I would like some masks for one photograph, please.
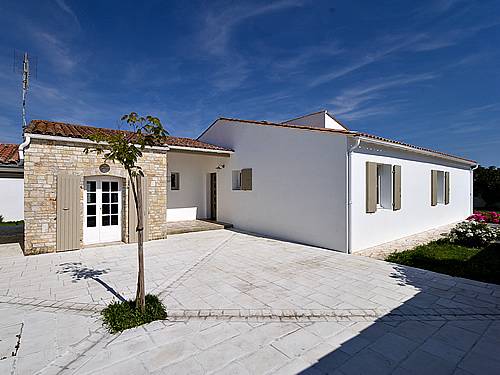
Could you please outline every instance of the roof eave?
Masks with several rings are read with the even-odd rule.
[[[357,137],[366,142],[378,144],[382,144],[388,147],[396,148],[405,150],[411,152],[422,154],[434,157],[453,161],[457,163],[473,166],[479,164],[475,161],[471,160],[430,150],[423,149],[413,146],[406,145],[391,141],[373,138],[359,133],[353,132],[347,136]]]

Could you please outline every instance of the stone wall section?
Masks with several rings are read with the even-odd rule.
[[[32,139],[29,147],[25,149],[24,176],[25,254],[32,254],[52,252],[56,252],[56,239],[57,223],[56,210],[57,188],[57,175],[62,174],[71,174],[80,176],[80,216],[82,225],[80,229],[80,245],[83,246],[83,218],[84,178],[94,176],[113,176],[122,178],[122,240],[128,243],[128,202],[129,186],[127,173],[121,165],[107,162],[111,169],[106,173],[100,173],[99,166],[104,163],[103,156],[94,153],[84,154],[85,143]],[[139,163],[148,179],[148,212],[149,240],[166,238],[167,176],[167,156],[166,151],[146,150]]]

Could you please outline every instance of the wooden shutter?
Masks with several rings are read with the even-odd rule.
[[[393,210],[400,210],[401,208],[401,166],[397,165],[393,165]]]
[[[366,213],[372,213],[376,212],[377,208],[377,163],[370,162],[366,162]]]
[[[136,229],[137,225],[137,214],[132,186],[129,179],[128,200],[128,213],[129,223],[128,227],[129,239],[129,243],[134,243],[138,241],[138,237]],[[143,208],[144,218],[144,240],[147,241],[149,240],[148,207],[148,190],[149,192],[148,177],[142,177]]]
[[[438,171],[436,170],[431,170],[431,206],[436,206],[437,204],[437,193],[438,175]]]
[[[242,169],[241,172],[241,190],[252,190],[252,169],[250,168],[246,168],[248,169]]]
[[[449,172],[445,172],[445,204],[449,204],[450,190],[450,174]]]
[[[56,247],[57,251],[80,249],[80,231],[81,227],[80,210],[80,177],[75,175],[70,175],[58,174],[57,179],[56,204],[57,206],[56,210],[57,214],[56,219]]]

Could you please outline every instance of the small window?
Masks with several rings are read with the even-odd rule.
[[[442,171],[437,171],[437,183],[436,187],[437,191],[437,203],[440,204],[444,204],[445,202],[445,173]]]
[[[377,208],[385,208],[389,209],[392,208],[392,166],[387,164],[377,164]]]
[[[233,170],[232,173],[232,190],[241,190],[241,170]]]
[[[170,182],[171,190],[180,190],[180,174],[177,172],[172,172],[171,175]]]

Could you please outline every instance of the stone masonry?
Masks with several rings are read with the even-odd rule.
[[[99,166],[104,163],[103,156],[94,153],[84,154],[85,144],[72,141],[59,141],[32,139],[29,147],[25,149],[24,176],[25,254],[32,254],[52,252],[56,252],[56,241],[57,219],[56,214],[57,180],[58,173],[80,175],[80,222],[84,222],[83,218],[84,178],[92,176],[110,176],[122,178],[122,240],[128,243],[128,197],[129,191],[127,173],[121,165],[108,162],[111,170],[105,174],[100,172]],[[139,163],[148,179],[148,210],[147,217],[149,228],[149,239],[158,239],[166,237],[167,177],[167,156],[166,151],[156,150],[146,150]],[[80,243],[82,247],[83,229],[83,223],[80,229]]]

